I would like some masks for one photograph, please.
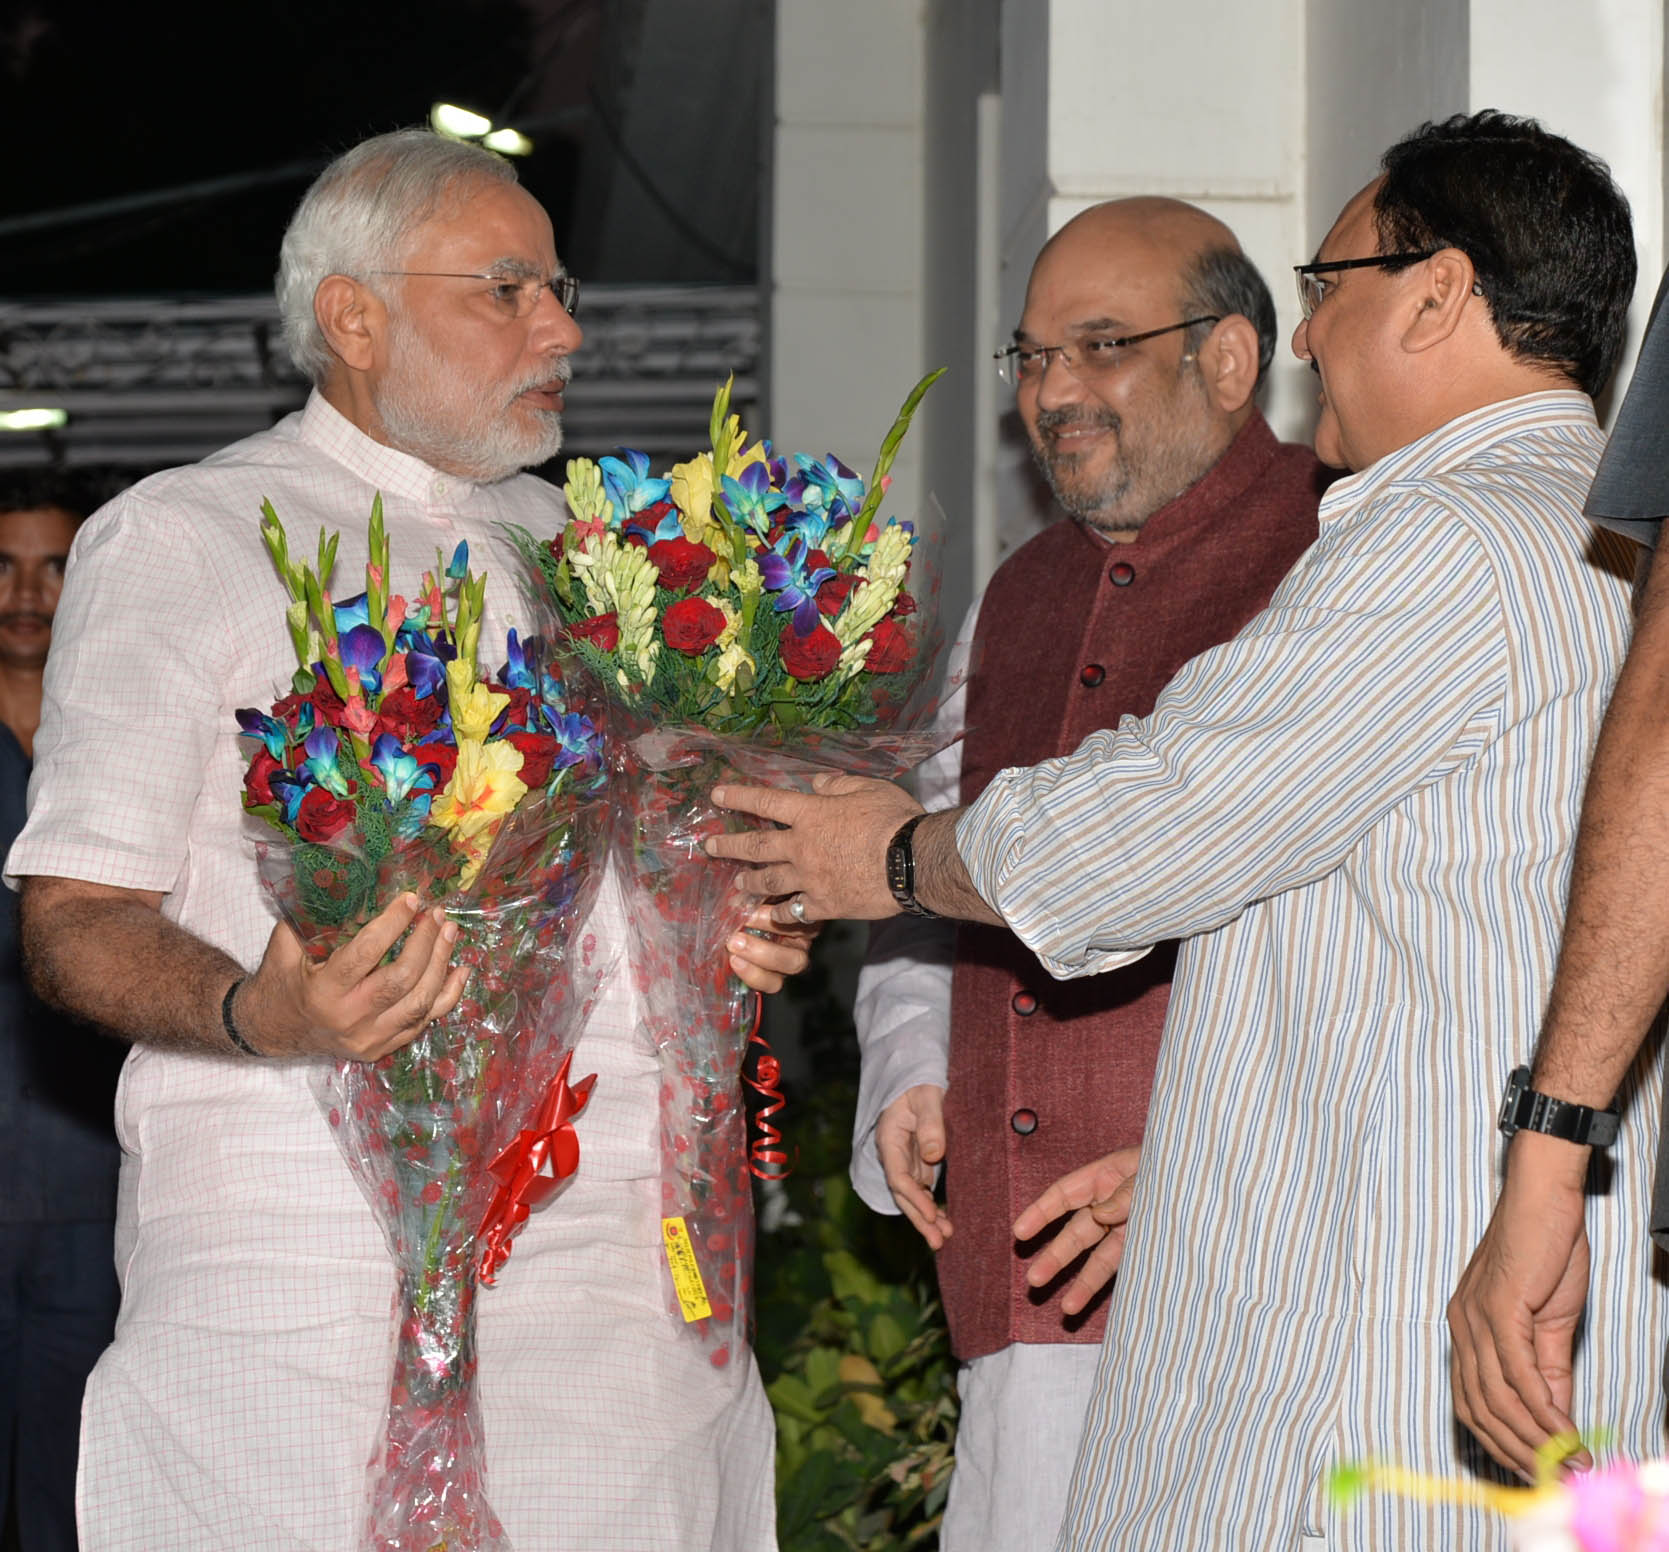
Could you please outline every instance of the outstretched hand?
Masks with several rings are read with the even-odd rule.
[[[843,774],[825,774],[814,778],[812,794],[730,784],[714,788],[711,797],[716,806],[752,815],[781,826],[712,837],[705,844],[710,855],[751,865],[738,876],[737,886],[749,894],[770,897],[797,897],[806,922],[883,919],[899,912],[886,883],[886,852],[893,835],[905,820],[923,811],[915,799],[895,784]],[[772,908],[777,928],[790,927],[801,920],[791,899]]]
[[[274,928],[259,968],[241,987],[232,1010],[240,1033],[262,1054],[272,1056],[326,1055],[340,1059],[374,1061],[414,1040],[427,1023],[450,1012],[462,997],[468,970],[449,964],[458,929],[438,906],[425,911],[417,894],[404,893],[321,963],[310,960],[298,936],[283,922]],[[409,935],[397,956],[386,965],[383,959],[409,928]]]
[[[1030,1240],[1067,1213],[1072,1216],[1027,1266],[1027,1283],[1035,1288],[1046,1285],[1088,1249],[1090,1255],[1061,1295],[1061,1307],[1067,1315],[1077,1315],[1112,1278],[1121,1262],[1140,1147],[1131,1147],[1115,1151],[1060,1178],[1020,1213],[1012,1228],[1017,1240]]]
[[[1577,1432],[1571,1417],[1573,1339],[1586,1300],[1589,1278],[1589,1245],[1585,1229],[1583,1184],[1588,1152],[1561,1140],[1520,1131],[1511,1144],[1506,1181],[1489,1224],[1447,1307],[1452,1340],[1451,1379],[1456,1414],[1496,1460],[1533,1481],[1537,1474],[1537,1450],[1552,1436]],[[1592,1460],[1584,1449],[1569,1459],[1572,1465],[1588,1466]]]

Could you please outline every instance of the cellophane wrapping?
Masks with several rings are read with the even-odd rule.
[[[452,960],[471,971],[461,1002],[409,1045],[373,1063],[345,1062],[320,1070],[313,1086],[338,1143],[384,1230],[398,1274],[391,1378],[384,1430],[370,1465],[369,1509],[361,1545],[374,1552],[506,1552],[509,1544],[486,1496],[484,1443],[475,1391],[477,1284],[491,1281],[521,1220],[578,1165],[578,1145],[570,1120],[589,1095],[590,1079],[567,1083],[569,1059],[601,967],[585,963],[575,938],[601,880],[608,808],[597,795],[530,798],[504,824],[470,888],[457,892],[457,857],[433,834],[388,849],[353,830],[329,843],[261,846],[263,878],[312,956],[322,960],[406,889],[443,908],[459,929]]]
[[[715,808],[707,795],[725,781],[809,790],[814,776],[836,772],[890,778],[912,769],[936,747],[932,733],[808,734],[791,744],[770,736],[740,740],[685,726],[643,732],[618,744],[616,848],[622,870],[630,942],[627,956],[661,1070],[661,1211],[669,1249],[661,1267],[667,1305],[718,1368],[728,1364],[752,1338],[754,1221],[751,1165],[741,1073],[755,1014],[755,995],[730,971],[727,941],[742,925],[753,902],[734,891],[735,865],[709,859],[702,848],[709,836],[753,828],[756,821]],[[692,1262],[699,1279],[673,1269]]]

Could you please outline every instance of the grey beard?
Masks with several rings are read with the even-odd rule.
[[[446,383],[450,370],[424,339],[399,320],[394,346],[400,366],[385,382],[375,407],[385,430],[395,446],[434,467],[451,469],[480,484],[496,483],[557,456],[564,439],[560,413],[536,411],[536,425],[528,430],[519,429],[505,417],[511,402],[522,392],[558,378],[566,384],[572,372],[565,358],[551,372],[508,388],[503,411],[495,414],[483,400],[458,406],[434,394],[432,384]]]

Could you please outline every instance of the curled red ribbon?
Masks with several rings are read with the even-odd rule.
[[[760,1030],[763,1007],[762,999],[756,994],[753,1024],[747,1044],[760,1046],[760,1053],[754,1063],[754,1075],[743,1073],[744,1083],[766,1102],[753,1114],[752,1125],[756,1135],[749,1149],[749,1171],[761,1180],[784,1179],[790,1172],[788,1156],[783,1147],[783,1134],[770,1120],[785,1108],[786,1101],[776,1086],[781,1079],[781,1066]]]
[[[521,1130],[490,1166],[490,1172],[499,1184],[478,1231],[482,1242],[477,1267],[480,1281],[489,1286],[511,1251],[511,1241],[534,1208],[548,1198],[562,1180],[572,1175],[579,1165],[580,1145],[571,1121],[585,1107],[596,1080],[595,1073],[570,1086],[567,1080],[573,1053],[569,1051],[549,1085],[530,1128]]]

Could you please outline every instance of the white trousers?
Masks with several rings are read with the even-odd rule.
[[[963,1365],[957,1378],[961,1409],[955,1461],[940,1542],[941,1552],[1053,1552],[1100,1355],[1100,1344],[1016,1344]]]

